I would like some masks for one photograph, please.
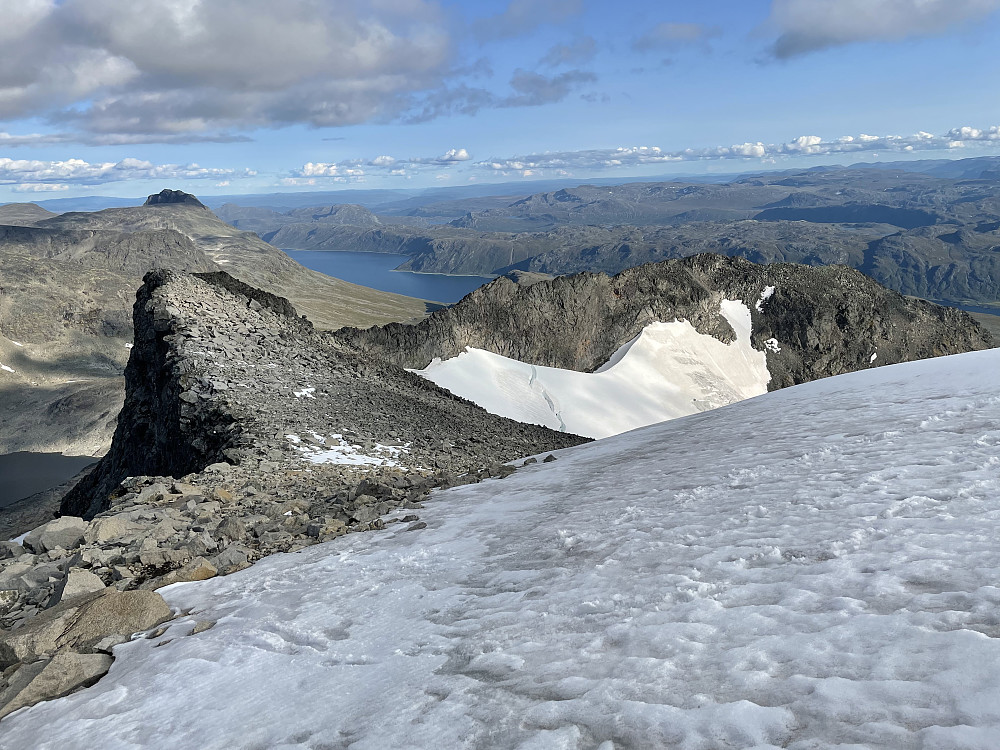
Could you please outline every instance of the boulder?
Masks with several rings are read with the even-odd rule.
[[[51,521],[29,533],[24,539],[23,546],[37,555],[57,548],[72,550],[83,542],[88,523],[81,518],[72,516],[64,516]]]
[[[77,617],[59,638],[59,644],[69,646],[77,650],[85,651],[109,635],[129,635],[152,628],[173,617],[170,608],[160,595],[152,591],[131,591],[119,592],[109,588],[105,594],[91,601],[81,608]]]
[[[91,522],[85,533],[86,542],[92,544],[101,544],[129,538],[135,534],[141,527],[130,520],[126,514],[115,515],[96,518]]]
[[[128,636],[153,627],[171,618],[171,610],[160,595],[151,591],[133,591],[119,592],[113,589],[105,589],[101,592],[78,596],[74,601],[63,602],[31,619],[16,630],[0,634],[0,670],[18,663],[33,661],[45,655],[68,649],[86,652],[108,636]]]
[[[30,706],[42,701],[58,698],[66,695],[81,687],[92,685],[109,670],[114,658],[104,653],[85,654],[66,652],[56,655],[39,669],[35,664],[22,666],[15,675],[25,672],[23,677],[14,681],[0,696],[0,718],[20,708]]]
[[[66,577],[56,585],[51,603],[53,605],[90,593],[103,590],[105,586],[104,582],[96,575],[86,570],[79,568],[72,568]]]
[[[197,557],[181,567],[152,582],[152,588],[158,588],[175,583],[206,580],[217,575],[218,571],[216,567],[203,557]]]

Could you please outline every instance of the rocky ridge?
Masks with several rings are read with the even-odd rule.
[[[160,586],[237,571],[266,555],[297,550],[351,532],[377,530],[389,523],[404,523],[416,532],[422,525],[418,513],[431,490],[510,474],[512,459],[577,444],[584,439],[493,416],[408,372],[315,330],[287,300],[248,286],[223,272],[192,274],[163,270],[147,273],[134,308],[135,343],[126,372],[126,399],[110,453],[62,500],[62,516],[32,530],[19,542],[0,542],[0,714],[92,683],[110,667],[112,647],[171,616],[154,590]],[[84,638],[77,626],[81,619],[92,622]]]
[[[722,299],[740,300],[751,310],[754,348],[766,352],[771,390],[870,367],[991,347],[993,339],[965,312],[896,294],[859,272],[844,266],[813,267],[790,264],[758,265],[739,258],[705,254],[631,268],[617,275],[585,273],[522,285],[503,277],[479,289],[454,306],[434,312],[430,317],[412,326],[391,324],[366,330],[342,329],[334,334],[340,340],[408,368],[424,368],[433,358],[451,358],[471,346],[533,364],[589,372],[603,365],[619,347],[636,337],[649,323],[685,319],[700,332],[730,343],[735,334],[718,310]]]

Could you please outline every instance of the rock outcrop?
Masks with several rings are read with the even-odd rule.
[[[449,358],[472,346],[533,364],[590,372],[604,364],[618,348],[635,337],[651,322],[686,319],[699,331],[729,343],[735,334],[718,310],[721,299],[741,300],[751,310],[754,348],[767,352],[770,390],[870,367],[991,347],[991,337],[965,312],[906,297],[885,288],[859,272],[844,266],[813,267],[790,264],[758,265],[742,259],[708,254],[632,268],[614,276],[586,273],[521,286],[503,277],[477,290],[452,307],[437,311],[416,325],[388,325],[365,330],[342,329],[334,334],[342,341],[409,368],[424,368],[434,357]]]
[[[189,275],[159,270],[147,274],[134,308],[135,343],[126,371],[126,399],[110,451],[91,474],[64,499],[62,513],[90,518],[111,506],[110,496],[127,476],[184,476],[223,461],[255,469],[261,464],[301,465],[303,438],[328,451],[345,438],[387,455],[405,453],[391,462],[463,474],[534,453],[580,442],[575,438],[493,416],[379,357],[360,353],[334,337],[314,331],[288,301],[248,286],[222,272]]]
[[[205,208],[204,204],[193,195],[179,190],[164,189],[160,193],[149,195],[143,205],[148,206],[175,204],[182,204]]]

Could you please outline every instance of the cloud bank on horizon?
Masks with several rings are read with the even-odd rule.
[[[439,179],[593,172],[715,160],[760,161],[854,153],[948,151],[974,144],[990,149],[1000,144],[1000,111],[980,94],[991,70],[969,58],[991,59],[989,49],[977,51],[989,29],[1000,29],[1000,0],[754,0],[693,9],[666,8],[636,0],[609,5],[591,0],[484,0],[476,5],[444,0],[168,0],[123,4],[108,0],[0,0],[0,189],[46,191],[135,180],[232,180],[257,186],[291,186],[362,181],[369,178]],[[797,136],[801,132],[912,132],[914,125],[928,128],[910,135]],[[932,98],[967,91],[965,110],[935,106]],[[936,90],[917,68],[932,65],[947,85]],[[924,109],[898,105],[921,94]],[[734,114],[717,114],[723,101]],[[615,142],[645,145],[606,148]],[[956,120],[979,126],[954,128]]]

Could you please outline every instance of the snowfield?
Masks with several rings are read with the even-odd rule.
[[[473,347],[448,360],[435,359],[425,368],[414,372],[498,415],[588,437],[602,438],[658,422],[712,409],[767,392],[769,377],[765,353],[754,350],[751,344],[751,313],[743,302],[724,300],[719,310],[736,332],[737,339],[728,345],[709,335],[700,334],[688,321],[651,324],[635,339],[619,349],[604,366],[591,373],[532,365]],[[774,289],[768,286],[760,301],[766,300]]]
[[[819,381],[560,452],[555,462],[524,467],[508,478],[442,492],[420,513],[428,528],[411,532],[402,524],[268,559],[237,575],[160,590],[181,615],[161,637],[122,644],[110,674],[91,689],[14,713],[0,725],[0,745],[6,748],[352,748],[468,748],[573,749],[862,748],[991,749],[1000,743],[1000,349],[889,367]],[[195,622],[218,621],[212,629],[190,636]]]

